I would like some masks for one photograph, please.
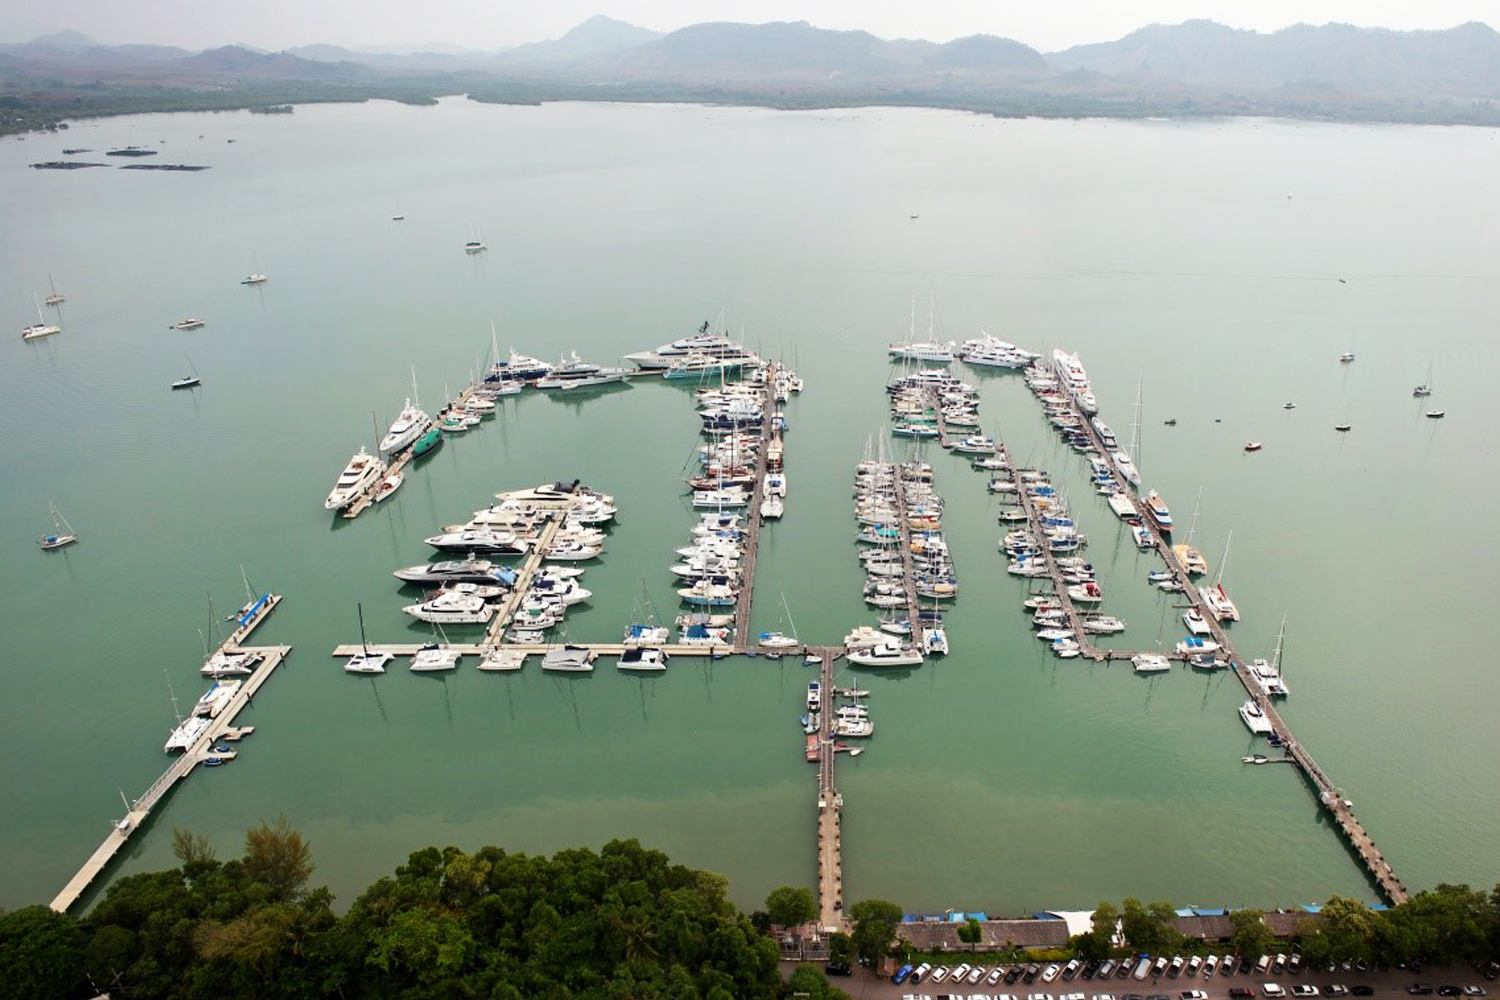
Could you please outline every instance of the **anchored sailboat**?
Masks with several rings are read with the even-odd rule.
[[[53,551],[64,547],[77,541],[78,537],[53,502],[49,501],[48,506],[54,526],[54,532],[43,536],[39,540],[40,548],[45,551]]]

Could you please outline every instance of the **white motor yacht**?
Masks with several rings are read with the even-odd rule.
[[[565,672],[592,672],[594,653],[587,646],[569,645],[549,648],[544,654],[541,666],[544,671]]]
[[[917,666],[923,663],[923,653],[918,645],[898,642],[892,637],[881,633],[881,641],[868,646],[847,650],[846,657],[851,664],[872,667],[899,666]]]
[[[387,465],[379,457],[369,455],[362,446],[340,475],[333,489],[325,500],[325,510],[341,510],[353,503],[378,481],[385,471]]]
[[[669,658],[668,654],[659,648],[638,646],[625,648],[617,662],[617,669],[627,672],[644,673],[657,673],[665,671]]]
[[[391,454],[398,453],[414,443],[432,427],[432,418],[417,406],[408,398],[400,413],[380,443],[379,448],[381,452]]]
[[[495,608],[480,597],[452,592],[443,592],[439,596],[424,602],[403,607],[403,612],[423,621],[445,624],[480,624],[488,622],[495,612]]]

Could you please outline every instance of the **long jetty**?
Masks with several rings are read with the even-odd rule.
[[[168,792],[210,758],[234,760],[236,751],[215,751],[211,748],[221,740],[236,741],[254,731],[252,727],[234,727],[234,720],[283,662],[292,649],[289,645],[250,647],[239,644],[270,614],[282,599],[280,595],[270,594],[254,618],[243,623],[217,651],[224,653],[258,653],[262,658],[205,731],[138,797],[129,803],[124,817],[116,821],[102,843],[50,903],[51,909],[62,913],[71,908],[137,831]]]
[[[843,652],[838,647],[820,647],[809,650],[820,658],[820,688],[826,700],[820,712],[818,758],[817,827],[819,897],[819,926],[829,933],[844,929],[841,841],[842,798],[834,783],[834,764],[837,752],[833,732],[835,690],[834,685],[834,659]]]
[[[1200,612],[1212,637],[1231,665],[1231,672],[1266,717],[1286,755],[1313,788],[1375,884],[1392,904],[1401,904],[1410,898],[1409,892],[1353,812],[1351,803],[1301,744],[1259,684],[1240,665],[1246,661],[1236,652],[1227,631],[1203,600],[1200,590],[1169,544],[1169,538],[1150,517],[1141,516],[1141,523],[1149,530],[1153,547],[1180,588],[1188,606]],[[1099,661],[1129,659],[1138,654],[1123,650],[1102,650],[1094,646],[1083,629],[1078,611],[1068,595],[1052,552],[1044,553],[1054,585],[1074,630],[1082,656]],[[1092,419],[1073,401],[1069,402],[1091,444],[1102,457],[1111,455]],[[1040,532],[1040,516],[1018,470],[1011,470],[1030,528]],[[1121,474],[1112,459],[1108,459],[1116,490],[1128,496],[1138,512],[1145,510],[1133,485]]]

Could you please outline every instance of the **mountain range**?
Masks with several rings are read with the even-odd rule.
[[[663,34],[598,15],[557,39],[502,50],[362,51],[321,44],[268,53],[237,44],[196,52],[163,45],[100,45],[72,30],[0,47],[0,95],[51,86],[97,88],[304,85],[338,88],[346,100],[362,89],[438,94],[464,92],[481,99],[508,100],[564,98],[719,100],[789,106],[895,103],[969,108],[1004,114],[1267,114],[1500,123],[1500,33],[1477,21],[1440,31],[1396,31],[1339,24],[1298,25],[1265,35],[1200,20],[1144,27],[1117,40],[1043,54],[1015,40],[979,34],[942,44],[919,40],[887,40],[863,31],[827,31],[802,22],[696,24]]]

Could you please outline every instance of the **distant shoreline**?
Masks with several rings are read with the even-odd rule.
[[[0,116],[0,137],[66,130],[71,122],[138,114],[237,111],[264,113],[271,107],[281,114],[298,104],[361,103],[382,99],[416,106],[433,105],[442,97],[464,97],[477,103],[529,106],[561,102],[591,102],[759,107],[774,110],[828,110],[873,107],[904,107],[968,112],[1001,118],[1210,120],[1247,117],[1357,124],[1464,125],[1474,127],[1500,127],[1500,107],[1489,105],[1421,107],[1369,99],[1339,103],[1283,99],[1273,101],[1246,95],[1224,95],[1211,102],[1180,99],[1157,101],[1113,101],[1092,97],[1027,94],[976,94],[960,98],[914,93],[834,93],[812,90],[767,92],[645,84],[609,86],[500,82],[458,87],[436,83],[361,87],[262,86],[210,91],[187,90],[116,91],[69,93]]]

